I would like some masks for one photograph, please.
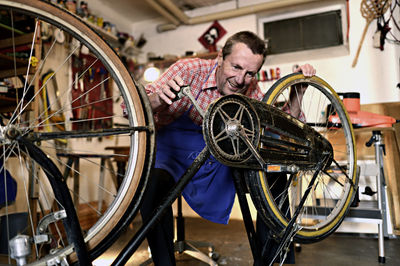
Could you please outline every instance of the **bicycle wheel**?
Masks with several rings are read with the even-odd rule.
[[[1,211],[7,225],[6,234],[1,236],[7,243],[13,236],[13,231],[23,232],[33,238],[45,234],[50,240],[44,243],[35,238],[36,244],[32,244],[32,253],[28,258],[29,263],[44,264],[48,261],[76,260],[72,246],[66,241],[65,232],[57,214],[64,206],[57,207],[51,187],[42,170],[19,144],[17,140],[10,138],[10,130],[34,143],[59,167],[70,190],[91,258],[95,258],[111,245],[128,222],[136,215],[152,163],[154,151],[154,126],[151,109],[144,89],[137,86],[114,50],[80,18],[54,5],[40,1],[24,0],[8,1],[0,0],[0,15],[2,26],[0,30],[0,53],[1,59],[0,78],[12,85],[7,93],[0,96],[1,131],[0,135],[3,165],[1,178],[12,178],[17,181],[18,187],[16,198],[9,197]],[[17,213],[28,214],[29,219],[18,228],[12,228],[13,222],[11,215]],[[36,227],[42,221],[50,222],[49,215],[53,219],[46,229],[46,233],[38,233]],[[56,75],[58,91],[51,91]],[[6,248],[7,258],[2,263],[12,263]],[[123,101],[126,105],[125,115],[120,106]],[[39,77],[45,77],[40,83]]]
[[[301,74],[296,73],[282,78],[275,83],[266,94],[263,100],[267,103],[284,109],[294,101],[289,101],[290,92],[292,89],[292,99],[300,102],[296,87],[307,84],[307,88],[301,101],[301,110],[306,120],[306,123],[331,142],[334,152],[334,158],[332,164],[318,173],[317,177],[295,223],[292,234],[296,242],[307,243],[318,241],[326,237],[334,231],[343,220],[353,200],[358,182],[358,177],[356,173],[356,154],[353,130],[347,113],[340,99],[333,89],[323,80],[318,77],[306,78]],[[283,231],[288,226],[290,219],[296,211],[303,196],[316,170],[312,169],[302,169],[294,173],[267,173],[260,171],[249,171],[247,182],[255,205],[264,220],[279,237]],[[267,134],[267,130],[262,134]]]

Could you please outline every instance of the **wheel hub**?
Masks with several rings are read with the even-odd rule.
[[[16,127],[14,126],[12,126],[8,128],[5,132],[5,137],[11,140],[15,140],[17,137],[21,135],[21,131]]]
[[[5,145],[10,144],[17,139],[17,137],[21,135],[22,133],[19,128],[18,128],[15,126],[8,126],[6,127],[2,127],[0,130],[0,144]]]

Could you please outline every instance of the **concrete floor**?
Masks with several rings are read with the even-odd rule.
[[[400,265],[400,238],[391,238],[385,240],[385,252],[386,264],[378,264],[378,240],[376,236],[370,235],[355,235],[340,233],[336,233],[324,240],[315,244],[301,245],[301,251],[296,253],[296,265],[305,266],[315,265],[334,266],[360,266],[379,265],[396,266]],[[218,260],[218,265],[247,266],[253,264],[252,256],[244,226],[242,221],[233,220],[227,225],[216,224],[200,218],[185,218],[186,232],[186,239],[211,242],[214,246],[216,251],[220,256]],[[108,265],[112,262],[129,238],[140,225],[140,221],[134,221],[129,229],[123,235],[107,252],[94,262],[94,266]],[[129,261],[127,265],[135,266],[140,265],[148,259],[149,254],[147,248],[147,243],[145,240]],[[185,254],[177,254],[177,266],[199,266],[207,264],[194,259]],[[208,252],[204,248],[203,251]]]

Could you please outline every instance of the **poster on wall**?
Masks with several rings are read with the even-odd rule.
[[[199,37],[199,41],[205,48],[209,50],[209,52],[215,52],[216,50],[216,43],[226,34],[226,30],[217,22],[219,21],[214,21],[212,25]]]

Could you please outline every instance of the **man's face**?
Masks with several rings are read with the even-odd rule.
[[[259,54],[254,54],[245,44],[241,43],[237,43],[232,47],[232,51],[224,60],[222,57],[222,51],[218,56],[218,65],[219,67],[216,74],[216,80],[218,89],[222,95],[227,95],[235,93],[244,93],[247,89],[256,75],[256,74],[261,67],[263,60],[263,56]]]

